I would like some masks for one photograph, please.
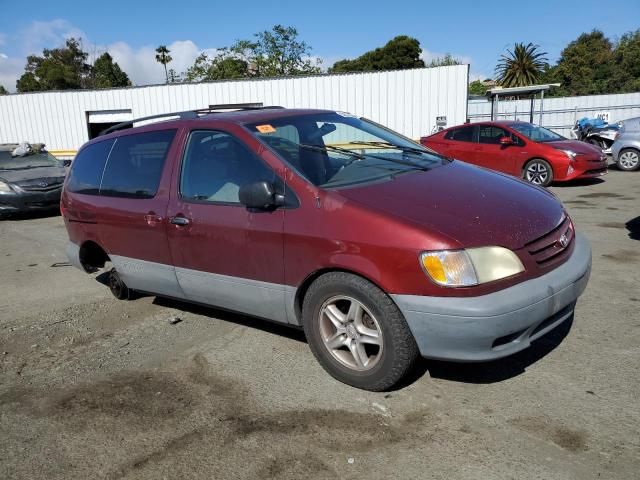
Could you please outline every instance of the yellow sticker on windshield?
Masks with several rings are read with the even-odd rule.
[[[260,133],[272,133],[276,132],[276,130],[272,125],[266,124],[264,125],[257,125],[256,128]]]

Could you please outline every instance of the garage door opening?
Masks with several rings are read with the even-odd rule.
[[[121,110],[113,110],[91,111],[86,112],[88,135],[89,140],[95,138],[107,129],[122,122],[129,121],[133,119],[132,111],[129,109],[123,109]],[[132,128],[128,126],[124,128]]]

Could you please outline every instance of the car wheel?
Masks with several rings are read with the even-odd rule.
[[[632,171],[638,169],[640,166],[640,151],[630,148],[622,149],[618,157],[617,164],[620,169],[626,171]]]
[[[128,300],[132,298],[132,292],[126,285],[122,280],[115,268],[112,268],[109,273],[108,282],[109,287],[111,292],[117,299],[122,300]]]
[[[526,164],[523,171],[523,179],[530,183],[540,186],[547,187],[553,180],[553,171],[549,163],[542,159],[533,159]]]
[[[409,371],[419,355],[417,344],[401,312],[389,296],[370,282],[358,276],[340,272],[324,274],[312,284],[305,296],[303,306],[303,326],[311,350],[325,370],[339,381],[360,388],[373,391],[387,390],[401,380]]]

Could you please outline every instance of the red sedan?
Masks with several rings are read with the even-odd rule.
[[[607,173],[607,157],[599,148],[583,142],[567,139],[545,128],[525,122],[511,121],[498,121],[469,124],[453,127],[420,139],[421,144],[443,155],[516,176],[536,185],[547,186],[553,181],[566,181],[580,178],[601,176]]]

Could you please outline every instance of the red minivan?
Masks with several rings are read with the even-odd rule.
[[[380,391],[396,385],[419,356],[456,361],[483,361],[504,357],[522,349],[572,316],[576,301],[588,282],[592,253],[585,237],[577,233],[561,202],[545,190],[513,178],[442,157],[376,123],[343,112],[265,107],[225,112],[184,112],[176,119],[118,130],[122,125],[84,145],[74,161],[63,190],[61,208],[70,239],[67,251],[71,263],[87,272],[110,267],[110,287],[116,298],[127,299],[136,291],[219,307],[303,328],[312,352],[332,376],[353,386]]]
[[[420,143],[443,155],[519,177],[531,183],[546,187],[554,181],[566,181],[580,178],[597,177],[607,173],[607,157],[600,148],[577,140],[567,139],[550,130],[530,123],[515,121],[497,121],[461,125],[421,138]]]

